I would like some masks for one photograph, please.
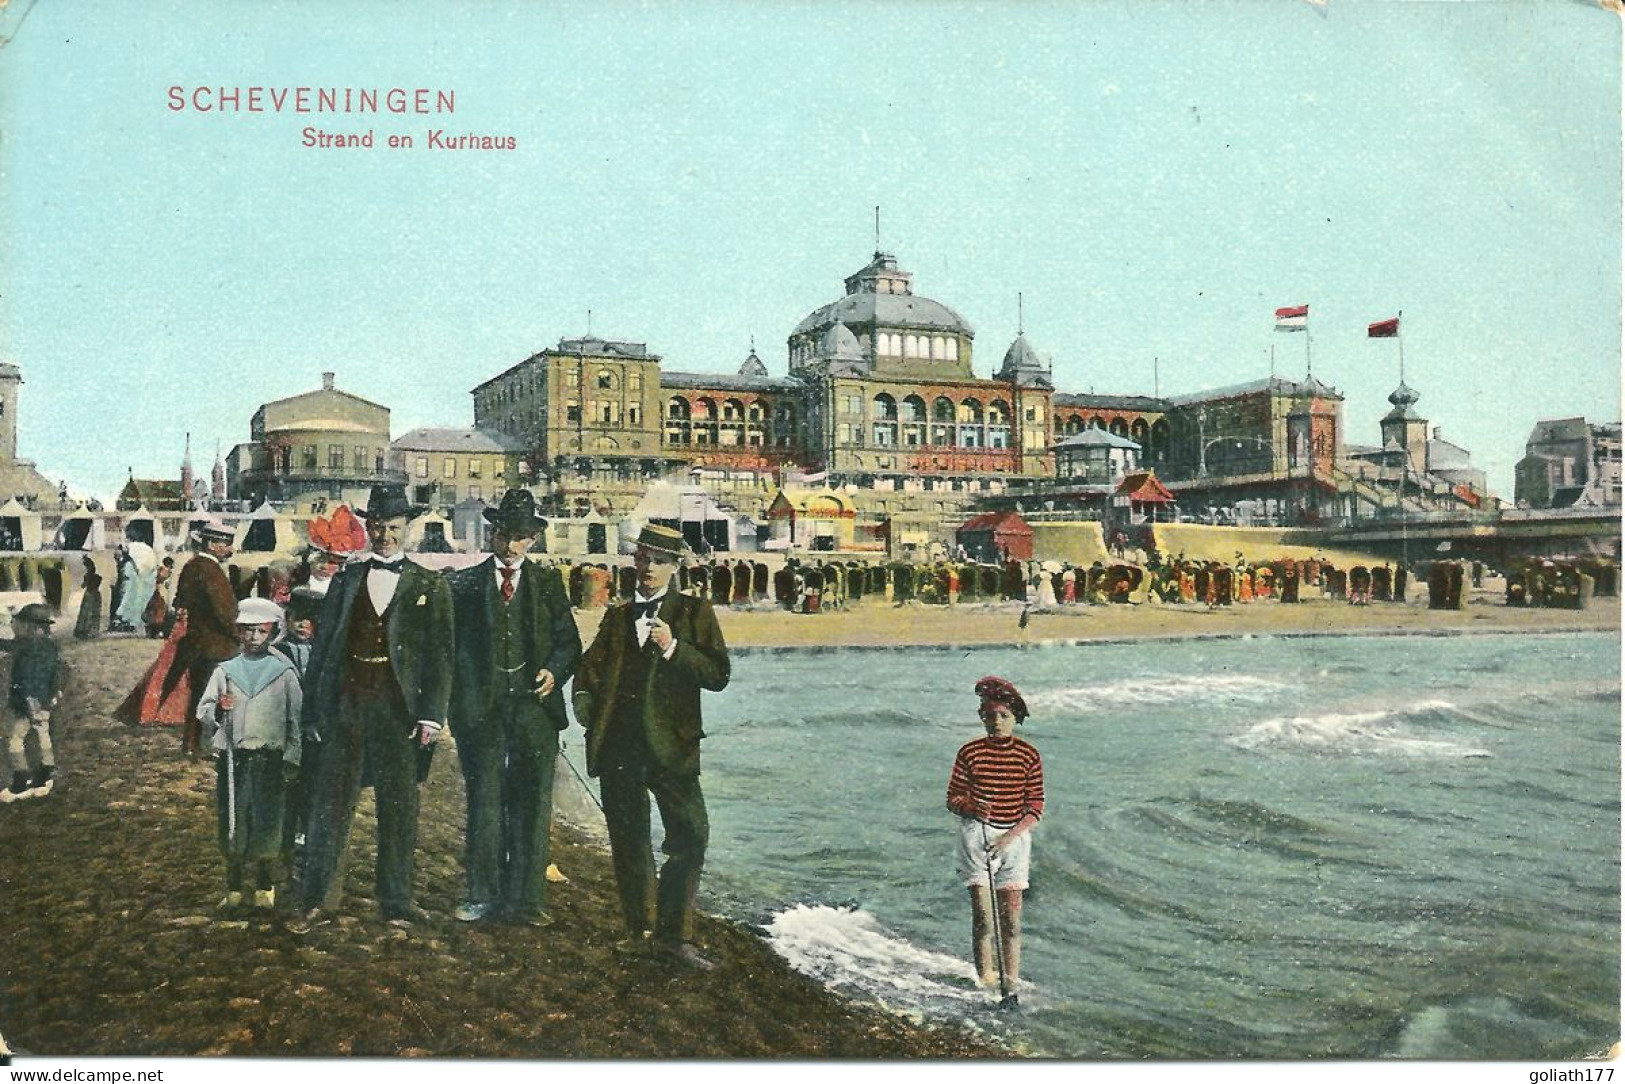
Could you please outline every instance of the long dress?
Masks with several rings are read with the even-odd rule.
[[[73,635],[78,639],[90,639],[100,637],[102,622],[102,598],[101,593],[102,577],[93,570],[87,570],[83,582],[83,595]]]
[[[191,689],[188,668],[173,666],[179,644],[186,634],[187,617],[183,614],[176,621],[156,659],[114,713],[114,718],[131,725],[183,726],[187,721]],[[177,670],[173,686],[165,689],[165,680],[173,669]]]

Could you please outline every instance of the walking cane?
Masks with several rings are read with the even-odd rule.
[[[1005,963],[999,917],[998,895],[994,882],[994,867],[986,821],[981,821],[985,863],[988,877],[990,919],[999,978],[1001,998],[997,1006],[1000,1011],[1018,1007],[1018,995],[1010,989]]]
[[[231,857],[235,859],[235,811],[234,727],[228,733],[226,752],[228,812],[228,848],[231,852]],[[228,676],[225,680],[225,695],[232,697],[234,704],[232,711],[235,712],[235,697],[232,692],[231,682]]]

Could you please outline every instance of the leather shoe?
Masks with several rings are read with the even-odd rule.
[[[697,971],[708,972],[715,968],[714,962],[704,955],[693,945],[687,942],[674,945],[662,943],[657,948],[663,958]]]
[[[285,929],[297,935],[302,935],[319,925],[325,924],[329,919],[321,907],[313,907],[308,911],[285,924]]]
[[[389,908],[382,911],[382,917],[387,925],[397,928],[409,928],[415,923],[427,921],[428,916],[425,911],[411,906],[404,908]]]
[[[537,910],[511,910],[506,913],[506,920],[513,924],[529,926],[533,928],[547,928],[554,924],[553,919],[545,911]]]
[[[496,908],[494,904],[468,901],[460,905],[452,915],[456,921],[468,923],[483,921],[492,915]]]

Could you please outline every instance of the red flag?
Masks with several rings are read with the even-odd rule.
[[[1279,308],[1275,312],[1275,330],[1280,331],[1306,331],[1309,305]]]
[[[1390,338],[1399,337],[1400,321],[1398,317],[1368,324],[1368,338]]]

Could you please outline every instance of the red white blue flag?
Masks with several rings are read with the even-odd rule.
[[[1368,338],[1395,338],[1399,337],[1400,321],[1398,317],[1386,320],[1368,324]]]
[[[1309,305],[1280,308],[1275,311],[1275,330],[1279,332],[1307,332]]]

